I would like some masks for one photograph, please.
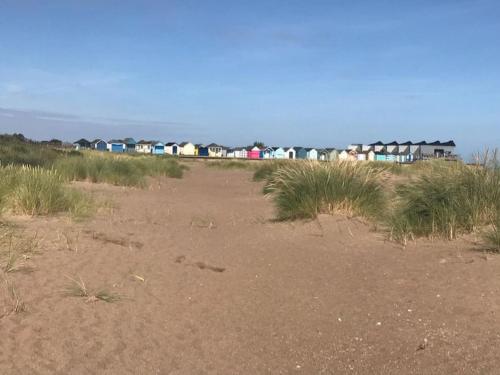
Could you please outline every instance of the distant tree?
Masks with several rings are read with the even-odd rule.
[[[255,141],[253,144],[253,147],[257,147],[263,149],[261,148],[265,148],[265,144],[263,142],[259,141]]]

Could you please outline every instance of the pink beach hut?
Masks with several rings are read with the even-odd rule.
[[[247,151],[247,158],[252,159],[260,159],[261,157],[261,152],[260,148],[256,147],[252,147],[254,148],[249,148]]]

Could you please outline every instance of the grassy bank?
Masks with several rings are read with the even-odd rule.
[[[345,162],[331,163],[306,162],[280,164],[271,166],[277,170],[267,175],[265,191],[273,197],[278,211],[278,219],[283,220],[305,218],[314,218],[317,214],[339,212],[373,218],[377,217],[385,206],[385,196],[380,180],[380,172],[375,169],[366,167],[361,164]]]
[[[66,155],[75,156],[81,156],[81,153],[74,151],[65,151],[27,141],[22,141],[15,137],[6,135],[0,135],[0,161],[2,165],[25,165],[47,167],[51,167],[56,160]]]

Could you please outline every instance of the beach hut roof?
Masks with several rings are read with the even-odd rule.
[[[447,146],[456,147],[456,145],[454,141],[453,140],[449,140],[449,141],[441,143],[442,146]]]
[[[83,139],[80,139],[73,143],[75,144],[90,143],[87,139],[81,138]]]

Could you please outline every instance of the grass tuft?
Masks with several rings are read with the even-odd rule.
[[[404,242],[411,238],[422,236],[453,239],[463,233],[470,233],[481,227],[489,224],[494,220],[500,204],[500,170],[481,166],[470,166],[459,163],[434,163],[419,174],[417,178],[397,187],[395,204],[389,223],[393,239]]]
[[[16,314],[24,312],[28,311],[25,303],[21,297],[18,291],[13,282],[9,281],[8,279],[4,279],[4,285],[8,293],[9,298],[11,303],[10,311]]]
[[[66,288],[64,292],[65,296],[80,297],[86,298],[86,302],[92,302],[103,301],[108,303],[112,303],[121,300],[121,296],[119,294],[107,291],[106,289],[99,289],[95,291],[91,291],[81,277],[77,279],[69,277],[66,277],[70,280],[70,284]]]
[[[309,161],[286,165],[278,169],[268,177],[268,181],[265,188],[266,192],[273,197],[277,207],[279,220],[289,220],[305,218],[314,218],[320,213],[342,212],[351,215],[357,215],[372,218],[378,217],[385,207],[386,199],[380,179],[380,172],[375,169],[356,163],[343,162],[325,163]]]
[[[275,159],[277,160],[272,160],[259,163],[259,164],[254,173],[253,180],[256,181],[267,181],[271,176],[275,172],[279,169],[288,166],[296,164],[301,163],[301,161],[281,160]]]
[[[56,171],[52,169],[48,170],[43,168],[26,166],[18,167],[10,165],[6,167],[0,167],[0,208],[7,209],[16,214],[23,214],[32,216],[39,215],[47,215],[62,212],[69,212],[74,215],[78,216],[90,211],[91,205],[91,200],[84,194],[76,191],[64,186],[64,181],[61,175]]]
[[[486,250],[494,252],[500,252],[500,213],[497,213],[497,216],[492,225],[489,229],[484,232],[482,236],[484,241]]]

